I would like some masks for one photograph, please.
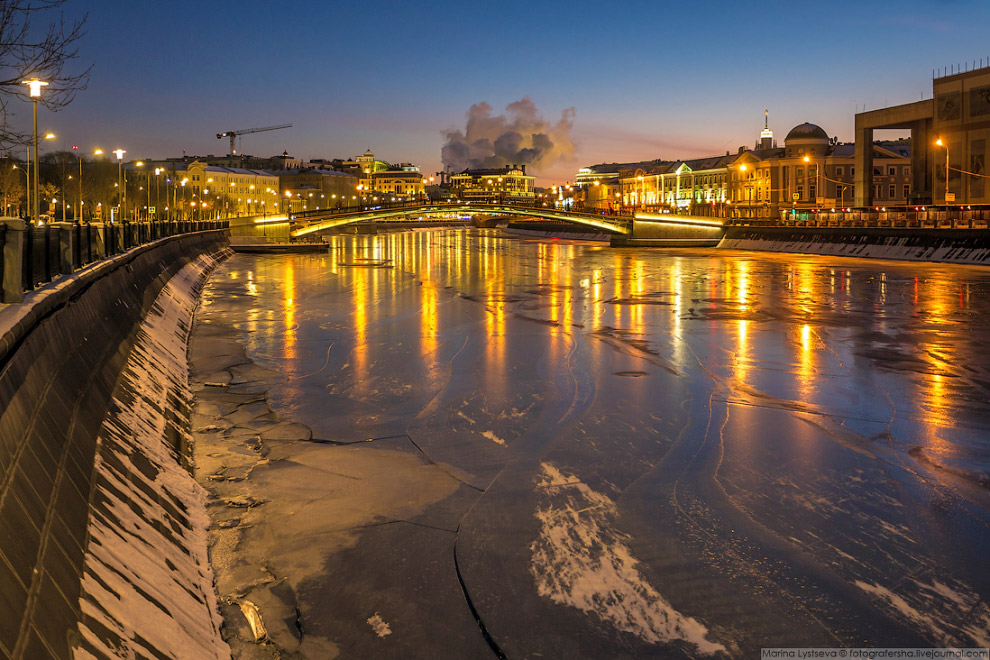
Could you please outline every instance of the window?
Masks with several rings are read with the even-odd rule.
[[[883,174],[883,169],[880,167],[875,167],[874,166],[873,171],[874,176],[882,176]]]
[[[881,199],[881,194],[882,186],[880,185],[875,185],[874,188],[874,198],[877,199]]]
[[[835,169],[835,175],[838,176],[843,176],[844,172],[844,168],[841,166],[836,166]]]
[[[889,167],[888,168],[888,175],[891,176],[896,176],[896,168],[892,166],[891,166]]]
[[[904,166],[903,169],[903,175],[906,177],[910,176],[910,166]]]
[[[816,186],[813,184],[809,186],[809,196],[812,201],[816,200],[817,198],[817,193]]]
[[[895,199],[896,197],[896,187],[893,183],[889,185],[888,194],[889,192],[888,198],[891,199]]]
[[[854,167],[850,167],[850,171],[849,174],[850,176],[854,176],[855,174],[855,169]]]
[[[803,199],[803,186],[799,185],[797,186],[796,187],[796,195],[797,193],[799,199]]]
[[[906,183],[903,187],[903,196],[906,201],[910,198],[910,185]]]

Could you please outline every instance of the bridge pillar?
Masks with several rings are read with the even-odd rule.
[[[75,223],[68,222],[53,223],[59,230],[59,238],[60,272],[63,274],[70,274],[73,272],[76,237],[75,228]]]
[[[25,221],[18,218],[4,218],[0,220],[5,227],[3,246],[2,298],[2,303],[18,303],[23,301],[23,263],[25,236],[27,229]]]
[[[631,232],[625,235],[617,235],[612,237],[610,244],[616,246],[692,247],[713,247],[723,238],[724,230],[721,224],[702,224],[696,219],[697,224],[692,224],[692,218],[681,218],[672,215],[666,218],[646,219],[638,218],[632,221]]]
[[[94,260],[99,260],[107,257],[107,251],[105,241],[104,223],[100,222],[90,222],[90,225],[94,230],[90,237],[92,244],[92,252]]]

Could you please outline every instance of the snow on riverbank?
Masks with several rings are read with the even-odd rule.
[[[202,256],[186,266],[165,285],[139,329],[137,338],[117,385],[99,436],[81,600],[82,615],[74,658],[127,658],[153,656],[161,658],[230,658],[229,649],[220,637],[220,621],[207,550],[205,492],[182,466],[178,446],[188,439],[187,425],[189,396],[186,362],[186,343],[199,291],[207,275],[229,252]]]

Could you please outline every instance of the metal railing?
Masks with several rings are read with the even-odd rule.
[[[205,230],[229,228],[228,221],[194,221],[121,223],[50,223],[39,226],[29,225],[18,218],[0,219],[0,274],[2,278],[2,303],[20,302],[24,293],[89,264],[165,237]]]
[[[945,208],[928,208],[924,210],[910,208],[882,210],[816,211],[807,210],[789,211],[774,219],[755,219],[739,218],[728,221],[725,226],[855,227],[860,228],[892,228],[969,229],[987,229],[990,225],[990,208],[961,209]]]

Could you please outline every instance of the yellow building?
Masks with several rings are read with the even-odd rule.
[[[697,215],[740,218],[775,219],[788,211],[852,207],[855,172],[855,145],[839,143],[817,125],[805,123],[795,127],[788,133],[783,147],[777,147],[772,134],[766,124],[754,149],[740,148],[736,154],[670,162],[656,162],[621,171],[618,177],[617,203],[627,210],[656,212],[675,211]],[[878,206],[906,206],[912,199],[911,144],[903,141],[872,144],[872,197]]]
[[[360,179],[353,175],[332,170],[316,168],[302,168],[279,171],[279,189],[281,193],[283,208],[293,212],[310,210],[354,208],[360,205],[361,192],[358,188]]]
[[[177,209],[193,212],[202,217],[221,217],[274,214],[279,211],[279,179],[277,175],[267,171],[205,165],[199,161],[193,161],[183,170],[176,171],[173,192]]]
[[[421,198],[425,195],[423,176],[417,169],[412,169],[413,166],[407,164],[397,169],[391,169],[372,173],[370,179],[371,194],[376,194],[402,201]]]
[[[451,176],[451,193],[458,198],[468,200],[506,201],[531,201],[535,199],[535,177],[525,174],[526,166],[507,165],[503,168],[479,169],[467,170]]]

